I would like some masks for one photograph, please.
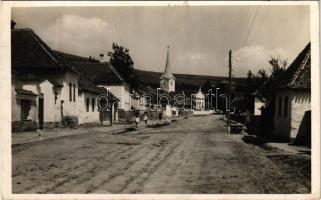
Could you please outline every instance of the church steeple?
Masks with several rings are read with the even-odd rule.
[[[175,92],[175,78],[174,76],[171,72],[170,66],[169,53],[169,46],[167,46],[167,52],[165,68],[164,73],[161,75],[160,80],[160,88],[165,91],[168,92]]]
[[[170,73],[170,69],[169,56],[169,46],[167,46],[167,53],[166,62],[165,69],[164,73]]]

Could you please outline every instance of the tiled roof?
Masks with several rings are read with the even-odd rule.
[[[85,77],[80,77],[79,80],[78,85],[79,83],[79,91],[82,92],[87,92],[97,94],[104,94],[107,92],[102,88],[100,88],[98,87],[90,81],[84,78]]]
[[[12,69],[11,72],[12,79],[17,79],[23,81],[41,81],[40,77],[34,74],[25,72],[22,72],[18,70]]]
[[[87,58],[58,51],[54,51],[57,55],[71,62],[76,69],[80,72],[79,87],[80,91],[89,92],[98,94],[100,93],[104,93],[104,89],[97,87],[97,85],[102,84],[119,85],[125,82],[119,73],[115,70],[113,66],[108,63],[102,63],[95,61],[89,61],[89,58]]]
[[[286,72],[286,86],[287,88],[298,89],[310,89],[311,87],[311,47],[310,42],[299,54],[292,63],[287,69]]]
[[[76,68],[80,71],[81,76],[84,76],[89,80],[96,84],[107,84],[116,85],[125,83],[125,80],[119,73],[111,64],[106,62],[102,63],[95,61],[89,61],[89,58],[87,58],[62,52],[58,51],[55,51],[56,54],[59,55],[64,58],[71,61],[75,67]]]
[[[53,86],[58,87],[63,87],[63,85],[55,80],[49,78],[49,79],[38,75],[36,74],[26,72],[22,72],[18,70],[13,69],[11,73],[12,74],[12,78],[15,79],[23,81],[29,81],[44,82],[42,81],[48,80]]]
[[[21,71],[25,72],[29,72],[33,71],[39,73],[45,73],[59,71],[64,71],[69,70],[78,73],[78,71],[74,68],[72,64],[62,57],[53,52],[49,46],[31,29],[13,29],[11,32],[11,41],[12,63],[12,68]]]
[[[78,62],[74,62],[75,65],[80,72],[81,70],[81,74],[87,77],[88,79],[97,84],[118,85],[125,83],[124,79],[119,75],[109,63],[98,63]]]

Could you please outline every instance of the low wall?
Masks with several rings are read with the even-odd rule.
[[[34,121],[28,120],[24,120],[26,121],[13,121],[12,124],[12,132],[16,132],[29,131],[33,131],[37,130],[38,126],[38,124]]]
[[[212,111],[208,110],[202,111],[193,110],[193,115],[197,116],[210,115],[212,114]]]

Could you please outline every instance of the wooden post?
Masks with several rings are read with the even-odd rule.
[[[229,71],[228,88],[229,93],[228,98],[228,106],[227,110],[228,108],[227,115],[227,131],[229,134],[231,130],[230,123],[230,111],[231,95],[231,83],[232,67],[232,52],[230,49],[229,54]]]

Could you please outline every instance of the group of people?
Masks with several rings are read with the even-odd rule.
[[[139,111],[136,111],[135,114],[135,120],[136,128],[137,128],[140,121]],[[145,112],[144,115],[143,119],[145,123],[146,125],[148,120],[147,112]]]
[[[137,129],[138,127],[138,125],[140,121],[140,118],[139,111],[136,111],[135,114],[135,121],[134,119],[136,126]],[[147,112],[145,112],[144,115],[143,119],[145,123],[145,125],[147,125],[148,117]],[[160,111],[159,115],[159,119],[160,121],[163,117],[162,113]]]

